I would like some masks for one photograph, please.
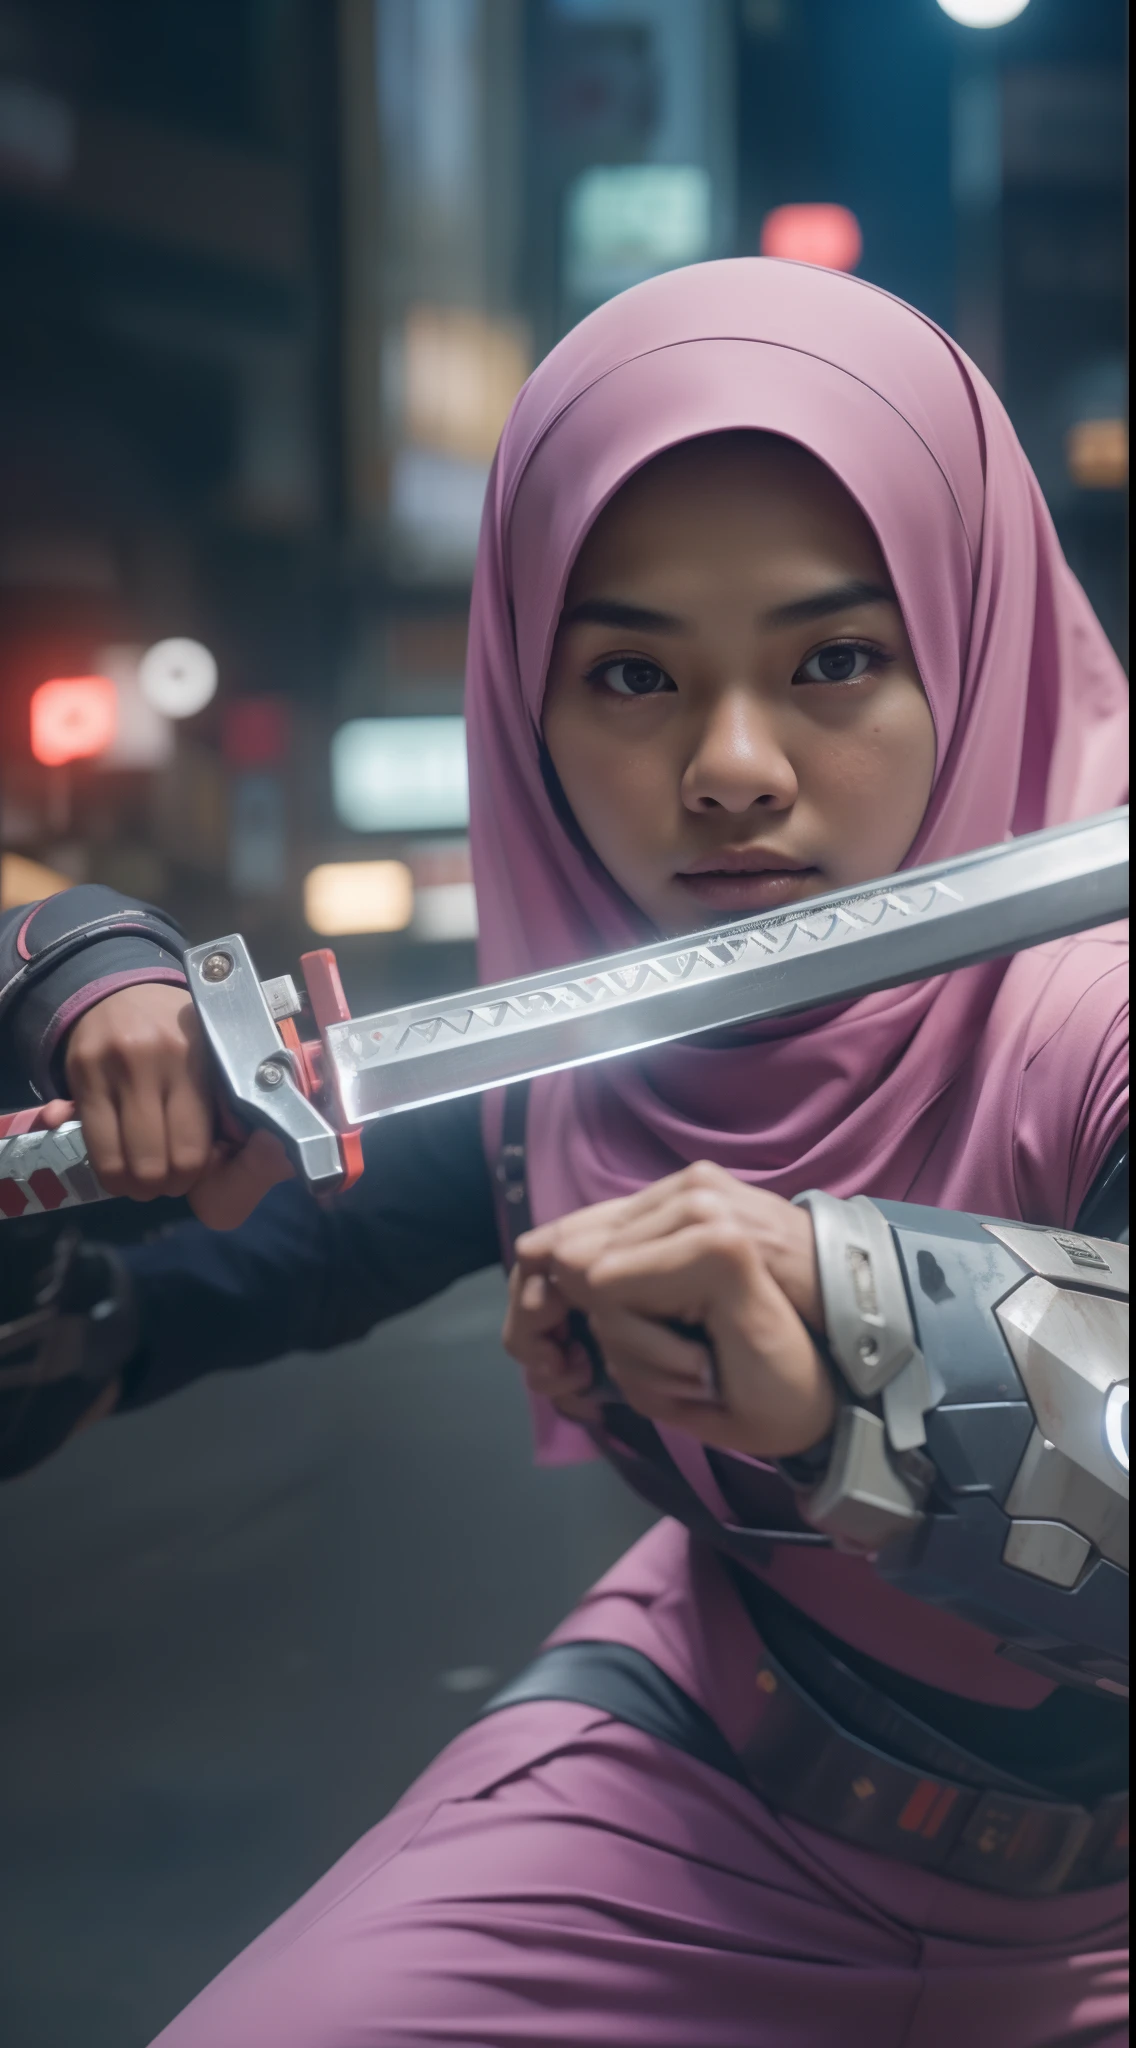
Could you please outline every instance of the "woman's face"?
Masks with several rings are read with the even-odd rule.
[[[772,437],[737,434],[684,443],[637,472],[599,516],[574,566],[553,652],[544,711],[545,742],[576,821],[607,870],[659,930],[676,935],[894,872],[914,839],[928,802],[936,760],[933,721],[878,543],[865,518],[829,470],[797,446]]]

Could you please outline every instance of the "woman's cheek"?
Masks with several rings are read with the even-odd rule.
[[[591,845],[617,881],[626,889],[648,869],[654,873],[653,856],[666,841],[667,825],[676,804],[677,776],[666,759],[647,749],[626,747],[615,741],[590,748],[587,769],[580,779],[580,795],[571,806]]]
[[[933,727],[925,700],[917,686],[905,685],[902,695],[863,704],[861,717],[841,720],[840,730],[812,734],[800,785],[820,819],[832,854],[829,870],[846,885],[897,869],[921,824],[933,779],[935,751]]]

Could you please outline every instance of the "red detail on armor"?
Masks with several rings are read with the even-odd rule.
[[[943,1787],[920,1832],[925,1839],[933,1839],[954,1807],[958,1794],[952,1787]]]
[[[56,1173],[48,1168],[40,1168],[29,1176],[29,1184],[44,1209],[50,1211],[57,1208],[67,1201],[69,1192],[65,1185]]]
[[[928,1841],[934,1839],[955,1803],[957,1794],[954,1789],[931,1780],[922,1780],[908,1799],[897,1820],[898,1827],[905,1832],[915,1832]]]
[[[15,1181],[0,1179],[0,1214],[11,1220],[19,1217],[27,1206],[27,1198]]]

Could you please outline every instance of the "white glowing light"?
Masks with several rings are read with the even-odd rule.
[[[153,708],[168,717],[176,719],[192,717],[206,707],[216,693],[218,677],[217,663],[211,651],[199,642],[185,638],[169,638],[152,645],[140,659],[137,678],[143,695]]]
[[[1117,1464],[1127,1473],[1129,1469],[1129,1382],[1120,1382],[1113,1385],[1106,1399],[1104,1415],[1104,1431],[1106,1444]]]
[[[566,197],[565,258],[567,286],[574,299],[595,299],[613,295],[643,278],[702,260],[710,253],[712,234],[712,183],[709,171],[701,165],[627,164],[591,167],[576,177]]]
[[[939,0],[940,7],[950,18],[965,26],[986,29],[1002,26],[1016,18],[1025,10],[1029,0]]]
[[[438,942],[477,939],[478,923],[475,889],[471,880],[419,886],[416,890],[412,934],[416,940]]]
[[[469,804],[464,719],[458,715],[404,717],[372,717],[349,720],[334,734],[331,745],[331,775],[333,799],[338,818],[353,830],[365,832],[452,830],[468,824]]]
[[[143,649],[133,645],[115,644],[100,649],[96,658],[98,670],[114,682],[117,694],[117,719],[113,741],[95,760],[99,771],[151,771],[163,767],[172,759],[174,751],[174,728],[170,719],[142,694],[139,679],[139,664]]]
[[[414,890],[411,872],[403,862],[389,860],[325,863],[310,871],[303,883],[304,916],[310,928],[323,936],[389,932],[405,929],[410,923],[414,908]]]

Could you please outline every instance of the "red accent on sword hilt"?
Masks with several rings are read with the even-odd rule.
[[[44,1105],[38,1106],[0,1116],[0,1139],[24,1135],[49,1128],[43,1119]]]
[[[294,1068],[301,1087],[334,1126],[338,1134],[344,1178],[337,1192],[343,1192],[361,1177],[364,1166],[360,1128],[347,1124],[334,1079],[334,1066],[326,1050],[325,1034],[330,1024],[349,1021],[351,1014],[340,978],[335,953],[324,947],[300,956],[310,1012],[321,1036],[318,1040],[302,1040],[292,1018],[284,1019],[278,1026],[285,1045],[294,1056]]]

